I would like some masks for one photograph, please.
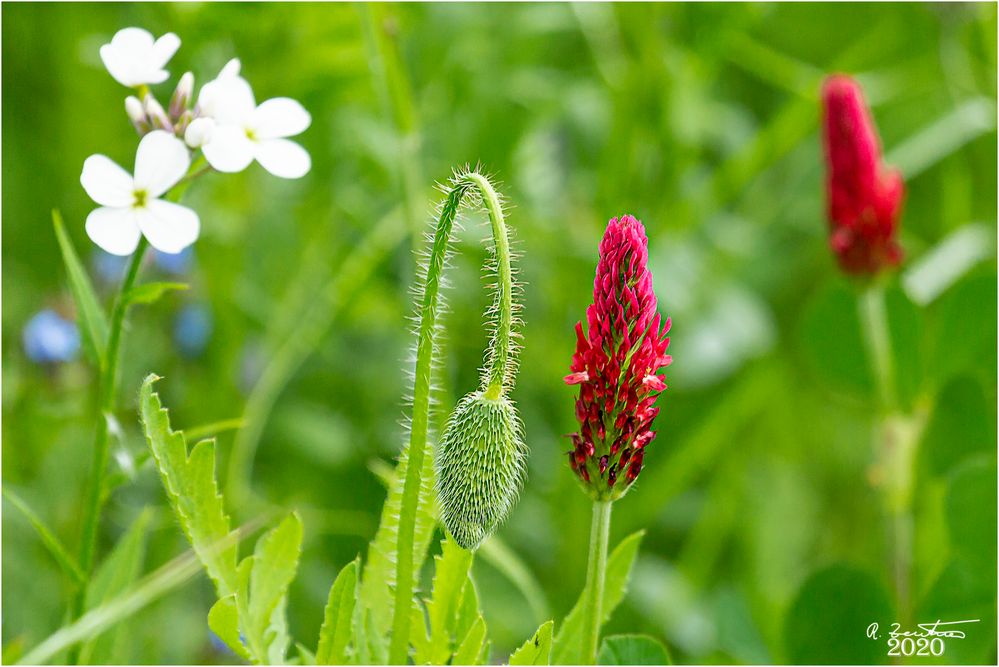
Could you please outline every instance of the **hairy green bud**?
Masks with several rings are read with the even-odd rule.
[[[439,444],[435,462],[438,501],[442,523],[456,543],[468,550],[476,549],[506,517],[515,503],[525,477],[526,449],[523,439],[523,428],[514,404],[503,395],[493,398],[480,390],[464,396],[451,415]]]

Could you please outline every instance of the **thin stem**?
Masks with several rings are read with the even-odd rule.
[[[78,561],[81,571],[88,576],[91,570],[104,494],[104,477],[109,458],[110,442],[110,421],[113,417],[116,392],[120,347],[127,305],[125,296],[134,285],[148,244],[143,236],[130,260],[125,277],[117,293],[112,310],[108,343],[101,365],[99,411],[83,517],[83,524]],[[74,620],[82,613],[86,598],[87,586],[85,582],[76,592],[71,609],[71,615]]]
[[[99,407],[90,474],[88,479],[78,562],[80,569],[88,579],[77,590],[71,602],[70,611],[71,620],[78,620],[84,609],[96,545],[101,512],[104,500],[105,474],[109,459],[111,423],[114,418],[120,350],[128,306],[127,295],[135,284],[149,242],[143,235],[132,255],[123,280],[116,295],[112,308],[107,347],[101,362],[99,385]],[[202,155],[191,165],[186,176],[165,195],[166,200],[178,202],[195,176],[202,174],[198,170],[205,162]],[[69,662],[75,664],[79,657],[79,648],[74,648],[69,656]]]
[[[873,282],[860,294],[859,312],[868,350],[869,358],[874,376],[882,410],[889,411],[895,409],[896,397],[894,383],[894,375],[889,327],[887,320],[883,286]]]
[[[884,289],[881,283],[871,282],[859,296],[859,314],[880,404],[875,437],[876,455],[884,477],[881,488],[886,508],[890,515],[890,540],[892,544],[892,568],[896,592],[897,608],[900,622],[907,622],[910,609],[910,590],[913,538],[912,495],[912,465],[916,440],[910,420],[899,415],[895,382],[890,332],[886,311]]]
[[[512,298],[501,298],[502,293],[512,294],[512,283],[507,235],[498,196],[486,178],[475,172],[458,174],[441,208],[427,264],[422,299],[419,305],[420,318],[414,379],[413,406],[406,473],[400,511],[397,544],[394,603],[389,660],[390,664],[405,664],[408,657],[411,611],[415,572],[415,532],[425,458],[427,454],[430,413],[431,374],[436,346],[435,340],[440,300],[440,286],[454,221],[464,196],[470,191],[477,190],[489,213],[496,249],[499,277],[497,281],[499,320],[488,357],[493,369],[500,368],[497,397],[503,393],[509,356],[510,329],[512,325]],[[491,372],[486,377],[493,378],[495,373]],[[502,343],[505,350],[496,349]],[[494,386],[490,379],[489,388]]]
[[[584,664],[595,665],[599,646],[600,632],[604,614],[603,603],[612,501],[594,501],[591,527],[586,586],[586,606],[583,630],[581,659]]]

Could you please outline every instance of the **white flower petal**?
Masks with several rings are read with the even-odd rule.
[[[261,165],[270,173],[281,178],[296,179],[305,175],[311,169],[311,159],[307,151],[297,143],[284,139],[270,139],[257,143],[254,156]]]
[[[159,68],[163,68],[180,47],[181,41],[177,35],[173,33],[166,33],[154,42],[151,49],[152,59],[152,64]]]
[[[195,149],[200,148],[211,141],[215,126],[215,122],[212,118],[204,117],[200,117],[194,119],[185,131],[184,138],[186,144],[190,147]]]
[[[190,165],[190,155],[184,143],[170,132],[156,130],[143,137],[137,150],[135,166],[135,188],[146,190],[147,196],[153,198],[165,193],[185,175]]]
[[[199,217],[191,208],[158,199],[148,201],[146,206],[135,210],[138,228],[154,248],[162,252],[173,254],[179,253],[198,238],[200,227]]]
[[[238,76],[224,76],[216,79],[204,85],[199,93],[198,108],[201,115],[214,118],[217,122],[227,124],[243,124],[250,116],[256,107],[255,100],[252,89],[246,80]]]
[[[119,208],[104,207],[93,210],[88,216],[85,225],[85,229],[90,239],[102,249],[112,255],[125,256],[132,254],[136,248],[141,234],[136,222],[135,216],[131,208]]]
[[[179,46],[179,40],[175,35],[169,34],[154,42],[151,34],[144,29],[132,27],[118,31],[110,43],[102,46],[100,50],[101,57],[111,76],[124,85],[132,87],[146,84],[163,82],[169,76],[163,67]]]
[[[126,207],[132,205],[134,186],[132,176],[108,157],[97,154],[89,157],[85,160],[80,179],[81,184],[89,196],[97,203],[103,206],[120,207]]]
[[[254,143],[247,137],[244,129],[234,125],[218,125],[213,129],[211,141],[202,148],[205,157],[211,166],[218,171],[231,173],[242,171],[252,162],[254,154]]]
[[[224,65],[217,78],[223,78],[240,75],[241,65],[241,61],[237,58],[233,58]]]
[[[290,98],[283,97],[266,100],[257,107],[252,116],[250,122],[258,139],[262,140],[295,136],[308,128],[311,123],[311,116],[300,103]]]

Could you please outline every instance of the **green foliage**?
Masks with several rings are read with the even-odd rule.
[[[314,659],[314,665],[348,665],[348,651],[354,628],[354,615],[357,598],[357,580],[360,567],[360,557],[346,565],[339,573],[330,589],[324,615],[323,623],[320,629],[319,640]]]
[[[608,620],[625,595],[632,568],[645,531],[637,531],[624,539],[612,550],[607,559],[603,606],[604,623]],[[584,587],[576,604],[561,624],[555,637],[551,663],[558,665],[581,664],[581,639],[583,628],[587,591]]]
[[[553,638],[554,621],[549,620],[542,624],[534,634],[510,656],[509,662],[510,666],[537,665],[549,665]]]
[[[437,499],[442,523],[455,541],[465,549],[475,550],[507,516],[515,503],[526,474],[526,446],[523,441],[523,427],[512,403],[504,396],[491,398],[478,391],[466,395],[451,414],[439,443],[435,459]]]
[[[123,297],[124,303],[128,305],[145,304],[151,304],[156,302],[165,294],[172,291],[184,291],[189,289],[189,285],[182,283],[158,282],[144,283],[133,288],[126,293]]]
[[[59,540],[43,521],[16,493],[6,486],[2,490],[2,496],[17,509],[29,521],[48,551],[61,568],[74,582],[78,584],[84,581],[85,577],[74,557],[70,555]]]
[[[183,433],[171,430],[168,412],[161,404],[158,394],[153,391],[153,385],[159,378],[151,373],[143,382],[140,392],[140,414],[146,437],[154,458],[170,503],[185,534],[204,565],[214,584],[219,597],[224,598],[239,590],[239,580],[237,576],[237,545],[220,546],[230,532],[230,520],[225,511],[215,478],[215,442],[205,439],[194,446],[189,455]]]
[[[145,555],[149,524],[152,517],[152,511],[146,508],[138,515],[107,557],[98,567],[87,590],[86,609],[93,610],[111,601],[128,590],[141,575]],[[130,661],[129,656],[121,655],[117,648],[125,643],[122,638],[123,634],[129,632],[128,623],[124,622],[114,626],[111,630],[103,635],[95,634],[80,648],[79,659],[82,664],[124,664]]]
[[[887,632],[890,623],[895,621],[894,611],[886,593],[877,578],[862,570],[847,565],[835,565],[814,573],[802,586],[785,617],[784,637],[787,661],[793,663],[812,662],[818,664],[885,664],[888,660],[886,642],[867,638],[866,630],[871,623],[876,623]]]
[[[90,358],[98,367],[102,366],[108,337],[108,323],[99,303],[90,280],[79,259],[65,228],[61,215],[58,210],[52,210],[52,219],[73,299],[79,314],[81,337]]]
[[[617,635],[606,637],[602,643],[598,658],[598,665],[669,665],[673,664],[665,647],[657,640],[648,635]]]

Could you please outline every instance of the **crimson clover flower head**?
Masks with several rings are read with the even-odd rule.
[[[565,383],[580,386],[575,408],[580,430],[572,435],[573,450],[568,453],[570,466],[593,497],[599,500],[612,500],[622,496],[641,472],[646,446],[656,437],[650,426],[660,410],[654,406],[659,393],[667,387],[658,372],[673,361],[668,354],[670,319],[661,320],[648,266],[648,241],[643,224],[631,215],[610,219],[599,247],[599,257],[594,284],[594,300],[587,310],[587,332],[584,336],[582,322],[576,324],[577,345]]]
[[[896,240],[904,193],[902,177],[898,170],[884,166],[877,134],[859,84],[847,75],[837,74],[827,78],[822,89],[823,118],[823,136],[826,162],[827,212],[831,228],[830,244],[842,269],[850,274],[871,275],[901,262],[902,251]]]

